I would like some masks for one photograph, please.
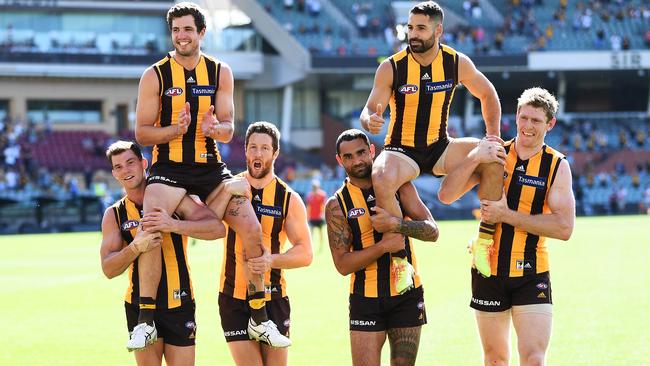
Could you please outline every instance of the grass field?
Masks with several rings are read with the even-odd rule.
[[[0,365],[133,365],[133,356],[124,349],[127,336],[122,301],[127,282],[125,275],[108,281],[101,272],[99,254],[100,233],[0,236],[0,281],[3,285],[0,307],[3,338]],[[550,365],[650,365],[650,267],[647,262],[650,227],[650,216],[629,216],[622,217],[582,218],[577,221],[572,239],[567,243],[550,241],[554,309],[554,328],[548,359]],[[441,234],[439,242],[433,245],[418,243],[416,247],[420,271],[423,276],[428,323],[423,329],[418,365],[481,365],[481,351],[472,312],[468,306],[470,291],[469,257],[465,245],[477,226],[475,222],[440,222]],[[324,246],[320,254],[316,242],[314,263],[308,268],[288,271],[288,284],[292,307],[292,337],[294,344],[290,350],[290,365],[350,365],[347,302],[348,278],[340,276],[334,268],[328,249]],[[220,327],[217,304],[217,283],[222,251],[221,241],[206,243],[201,242],[188,249],[197,300],[197,365],[228,365],[232,363]],[[386,344],[382,364],[389,364]],[[519,364],[514,351],[511,364]]]

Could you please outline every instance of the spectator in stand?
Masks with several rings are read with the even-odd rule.
[[[622,42],[622,50],[629,50],[631,46],[631,42],[628,36],[624,36]]]
[[[313,17],[318,17],[320,14],[322,6],[320,0],[307,0],[307,5],[309,14]]]
[[[640,202],[640,209],[639,213],[643,214],[647,214],[650,215],[650,185],[647,185],[644,191],[642,199]]]

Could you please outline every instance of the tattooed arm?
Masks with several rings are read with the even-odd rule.
[[[399,189],[400,201],[404,210],[405,216],[411,219],[395,217],[379,207],[373,207],[374,214],[371,218],[374,229],[382,233],[389,232],[393,232],[400,233],[406,236],[425,241],[437,241],[439,233],[438,227],[429,210],[423,203],[418,195],[414,185],[410,182],[405,184]]]
[[[384,239],[373,245],[357,251],[350,251],[353,244],[353,236],[345,215],[343,213],[338,201],[335,197],[331,197],[326,204],[326,220],[329,243],[334,263],[338,272],[344,276],[362,269],[374,262],[385,253],[393,252],[403,248],[404,244],[404,240],[402,236],[395,236],[390,239]]]

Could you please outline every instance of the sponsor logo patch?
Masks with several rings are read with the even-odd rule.
[[[363,326],[372,326],[376,325],[376,321],[355,320],[350,320],[350,324],[352,325]]]
[[[426,85],[426,93],[429,94],[448,91],[452,89],[453,87],[453,81],[452,79],[448,79],[443,81],[437,82],[427,82]]]
[[[546,178],[543,178],[525,175],[521,174],[523,175],[517,175],[517,184],[522,185],[531,186],[537,188],[544,188],[546,185]]]
[[[531,261],[527,260],[517,260],[516,263],[516,269],[519,270],[529,270],[533,269],[533,266]]]
[[[162,176],[154,175],[156,176],[151,176],[147,179],[150,181],[154,181],[152,182],[158,181],[167,182],[175,184],[178,182],[176,181]]]
[[[168,88],[164,93],[164,95],[170,97],[179,96],[183,94],[183,89],[179,87],[170,87],[172,88]]]
[[[195,329],[196,327],[196,325],[194,321],[188,321],[185,323],[185,327],[189,329]]]
[[[128,220],[121,225],[123,231],[129,231],[139,226],[139,221],[135,220]]]
[[[225,337],[229,337],[241,335],[247,335],[247,330],[245,329],[240,329],[242,330],[224,331],[224,335]]]
[[[290,326],[290,319],[286,319],[283,324],[284,324],[285,327],[289,328]]]
[[[366,213],[366,210],[363,208],[353,208],[348,211],[348,218],[352,218],[351,219],[360,217]]]
[[[214,95],[216,91],[216,87],[212,85],[194,85],[192,86],[191,87],[191,95],[194,96],[209,96]]]
[[[477,299],[473,297],[472,298],[472,303],[485,306],[500,306],[501,302],[500,301],[490,300]]]
[[[173,292],[173,298],[177,300],[183,299],[181,298],[184,297],[185,297],[189,295],[189,294],[186,290],[182,289],[174,289]]]
[[[543,290],[548,288],[548,284],[541,282],[536,285],[536,286],[538,289]]]
[[[257,205],[255,208],[257,213],[261,215],[274,217],[278,218],[282,217],[282,208],[280,207],[275,206]]]
[[[539,298],[546,298],[546,294],[545,296],[544,292],[540,292],[538,296],[536,297]]]
[[[428,73],[425,73],[421,78],[421,80],[431,80],[431,78]]]
[[[402,93],[403,94],[412,94],[417,92],[418,90],[418,86],[413,84],[406,84],[404,85],[403,85],[398,88],[398,92]]]

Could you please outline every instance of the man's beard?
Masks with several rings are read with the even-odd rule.
[[[418,44],[417,42],[415,46],[411,41],[409,41],[409,45],[410,49],[413,53],[424,53],[431,49],[434,46],[435,42],[435,38],[432,37],[432,38],[427,41],[428,40],[417,40]]]
[[[190,48],[185,50],[187,51],[181,51],[179,47],[175,48],[176,53],[180,55],[180,56],[187,57],[195,55],[198,47],[196,47]]]
[[[268,164],[268,165],[264,164],[261,171],[258,172],[260,173],[255,173],[258,171],[253,170],[252,166],[250,164],[248,167],[248,172],[252,177],[256,179],[260,179],[265,177],[269,174],[270,174],[272,168],[272,164]]]
[[[358,179],[365,179],[370,177],[372,172],[372,165],[364,165],[364,169],[361,172],[357,173],[358,167],[354,167],[349,171],[347,171],[348,176]]]

